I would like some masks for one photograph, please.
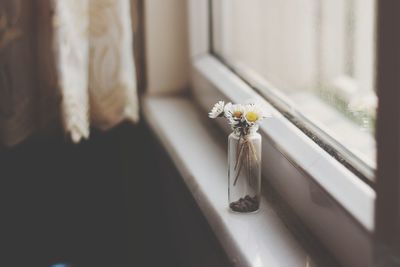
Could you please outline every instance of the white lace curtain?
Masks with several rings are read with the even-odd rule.
[[[14,0],[1,0],[0,5],[0,143],[7,145],[12,145],[20,142],[36,131],[42,129],[51,121],[61,119],[65,131],[70,137],[72,141],[76,142],[89,137],[90,126],[105,130],[124,120],[138,121],[138,103],[136,89],[135,67],[133,59],[132,26],[129,0],[44,0],[36,1]]]

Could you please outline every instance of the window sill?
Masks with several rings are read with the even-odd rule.
[[[145,119],[168,153],[179,171],[183,179],[230,259],[237,266],[286,266],[290,267],[301,266],[316,266],[314,262],[304,248],[286,227],[269,201],[263,198],[260,210],[257,214],[245,215],[230,213],[227,206],[226,152],[206,119],[206,115],[201,115],[192,102],[184,98],[178,97],[147,97],[143,100]]]
[[[260,133],[263,138],[263,177],[300,219],[306,227],[343,266],[349,266],[353,267],[373,265],[373,241],[375,192],[368,186],[315,143],[259,95],[253,89],[213,56],[209,54],[204,54],[193,59],[192,66],[192,93],[197,103],[201,106],[203,110],[208,109],[218,100],[222,100],[240,103],[250,99],[256,100],[264,103],[266,109],[273,114],[273,118],[264,121],[260,128]]]
[[[206,55],[196,59],[194,66],[194,95],[203,107],[205,106],[210,107],[219,99],[228,99],[233,102],[239,103],[249,99],[256,99],[264,103],[269,112],[273,114],[273,118],[262,124],[260,130],[265,140],[266,140],[299,170],[310,177],[320,185],[366,229],[371,233],[374,228],[374,216],[373,211],[375,196],[375,192],[315,143],[302,132],[239,78],[212,56]]]

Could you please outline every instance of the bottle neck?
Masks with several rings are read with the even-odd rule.
[[[247,129],[247,131],[242,131],[239,129],[235,129],[233,132],[236,137],[241,138],[245,138],[251,136],[252,136],[258,132],[259,126],[257,125],[255,125]]]

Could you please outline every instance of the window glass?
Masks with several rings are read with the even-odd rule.
[[[372,171],[375,167],[375,145],[374,130],[377,99],[374,87],[374,53],[375,5],[374,0],[337,0],[333,1],[313,0],[212,0],[212,38],[213,52],[266,97],[272,97],[285,105],[288,111],[304,124],[310,126],[319,136],[348,160]]]

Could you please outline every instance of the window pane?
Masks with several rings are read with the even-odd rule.
[[[375,5],[374,0],[337,0],[333,1],[313,0],[213,0],[212,10],[213,38],[213,51],[240,75],[252,84],[267,97],[272,96],[284,102],[289,111],[305,125],[309,125],[327,143],[334,146],[349,161],[370,171],[375,168],[375,141],[374,136],[375,112],[377,100],[374,88],[374,30],[375,18],[374,13]]]

